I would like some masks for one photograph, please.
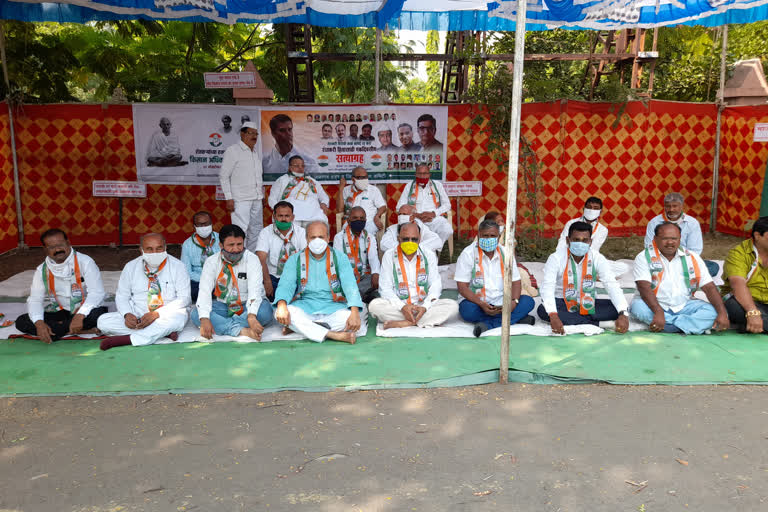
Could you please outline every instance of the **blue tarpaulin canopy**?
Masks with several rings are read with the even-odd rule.
[[[65,0],[57,2],[19,1],[0,0],[0,18],[26,21],[83,22],[138,18],[167,20],[261,23],[301,23],[329,27],[370,27],[413,30],[456,30],[515,31],[517,0],[500,0],[488,3],[481,0],[184,0]],[[617,29],[635,27],[645,28],[679,24],[693,24],[716,26],[731,23],[748,23],[768,18],[768,0],[529,0],[526,11],[526,30],[543,30],[561,27],[575,29]]]

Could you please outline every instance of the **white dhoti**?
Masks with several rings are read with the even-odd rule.
[[[346,327],[346,323],[351,313],[351,309],[342,309],[330,314],[309,314],[297,306],[287,305],[290,316],[290,329],[303,335],[310,340],[317,342],[323,342],[329,331],[340,332],[344,331]],[[367,316],[364,312],[360,310],[361,328],[357,333],[360,334],[366,326],[367,320]],[[317,323],[323,323],[329,326],[329,328],[325,328]]]
[[[259,234],[263,228],[263,203],[260,198],[259,200],[253,200],[235,201],[235,208],[231,215],[231,223],[237,225],[246,233],[246,247],[253,252],[255,249],[257,239]]]
[[[417,322],[417,327],[430,328],[443,324],[449,319],[458,315],[458,302],[452,299],[438,299],[428,308],[424,314]],[[394,305],[388,300],[380,298],[373,299],[368,307],[370,314],[380,322],[395,321],[402,321],[406,319],[398,307]]]
[[[150,345],[172,333],[182,331],[187,321],[188,316],[186,310],[181,310],[160,317],[148,326],[142,329],[131,329],[126,326],[124,317],[118,312],[107,313],[102,315],[98,318],[97,325],[98,329],[105,335],[110,336],[130,335],[131,343],[134,346],[139,346]]]
[[[453,233],[453,229],[447,218],[443,216],[436,216],[431,222],[425,223],[428,228],[438,235],[441,240],[443,244],[452,237]]]

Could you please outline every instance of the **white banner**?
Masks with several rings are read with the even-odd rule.
[[[337,183],[343,175],[350,179],[352,168],[361,165],[369,171],[369,180],[376,182],[405,182],[413,179],[416,166],[423,163],[429,166],[434,179],[445,180],[448,106],[353,106],[265,107],[216,105],[133,104],[135,150],[138,181],[155,184],[182,184],[219,185],[218,176],[225,148],[240,141],[239,131],[244,121],[260,122],[260,141],[256,146],[261,153],[265,184],[270,184],[287,172],[289,158],[297,154],[304,158],[306,171],[322,183]]]
[[[354,167],[363,166],[368,170],[370,180],[376,182],[401,182],[413,179],[416,166],[423,163],[429,165],[433,178],[443,180],[445,172],[448,106],[381,106],[360,105],[350,106],[264,107],[261,113],[261,137],[263,160],[264,183],[272,182],[287,172],[289,158],[295,154],[304,157],[306,171],[322,183],[337,183],[342,176],[349,178]]]
[[[260,120],[260,108],[251,106],[219,105],[139,104],[133,104],[133,115],[136,164],[138,181],[155,184],[182,184],[215,185],[219,183],[218,176],[223,154],[226,148],[240,141],[239,131],[243,122],[250,121],[258,124]]]
[[[94,180],[92,183],[92,193],[93,197],[121,197],[146,198],[146,183],[122,181],[102,180]]]

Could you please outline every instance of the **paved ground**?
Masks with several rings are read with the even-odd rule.
[[[0,510],[29,512],[164,511],[465,511],[750,511],[765,510],[768,497],[768,395],[762,387],[542,386],[511,384],[448,389],[318,393],[288,392],[259,395],[209,395],[0,399]]]

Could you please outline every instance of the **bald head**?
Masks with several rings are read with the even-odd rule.
[[[142,252],[146,253],[161,252],[165,251],[166,243],[165,239],[163,235],[158,233],[149,233],[141,236],[140,244]]]

